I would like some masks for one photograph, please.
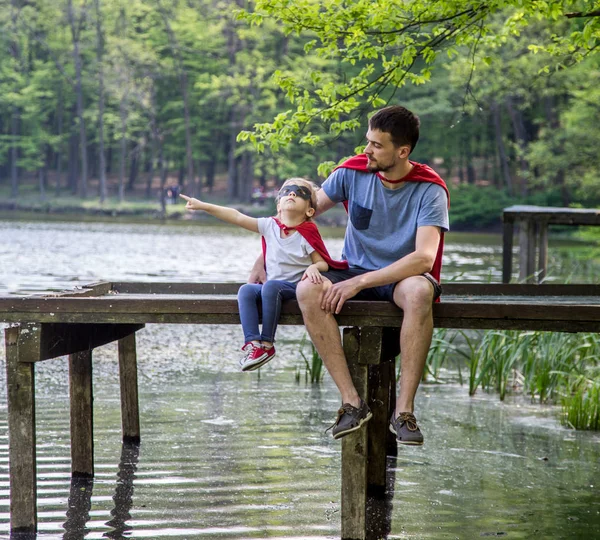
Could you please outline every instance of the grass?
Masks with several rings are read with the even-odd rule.
[[[300,343],[300,353],[304,361],[305,367],[305,382],[309,381],[313,384],[322,382],[325,371],[323,368],[323,362],[314,345],[308,338],[305,333]],[[301,377],[299,366],[296,371],[296,381],[299,382]],[[308,355],[305,353],[306,349],[308,349]]]

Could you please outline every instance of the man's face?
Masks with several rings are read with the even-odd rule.
[[[394,168],[402,157],[408,156],[408,146],[397,147],[393,144],[390,133],[385,132],[375,129],[369,129],[366,135],[367,144],[364,151],[369,159],[367,169],[371,172],[385,172]]]

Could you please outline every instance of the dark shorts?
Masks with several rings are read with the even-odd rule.
[[[365,289],[359,292],[354,298],[358,300],[384,300],[393,302],[393,293],[397,283],[391,283],[391,284]],[[370,270],[359,268],[350,268],[346,270],[332,270],[321,274],[333,283],[337,283],[370,272]],[[440,296],[442,292],[442,288],[439,282],[429,273],[421,274],[432,284],[434,292],[433,301],[436,301]]]

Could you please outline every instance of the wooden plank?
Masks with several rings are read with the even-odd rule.
[[[144,324],[73,324],[50,323],[42,324],[40,360],[44,360],[82,351],[91,350],[97,347],[123,338],[143,328]]]
[[[361,429],[346,436],[342,440],[342,475],[341,498],[342,502],[341,523],[342,538],[362,540],[366,539],[366,506],[367,484],[368,446],[368,429]],[[359,364],[360,348],[360,332],[358,327],[344,328],[343,335],[344,351],[354,384],[361,397],[368,396],[368,364]]]
[[[236,295],[239,289],[243,283],[185,283],[151,282],[114,282],[112,285],[113,291],[119,294],[213,294]]]
[[[513,240],[514,228],[513,221],[505,220],[503,226],[503,249],[502,272],[502,282],[506,284],[510,283],[512,275]]]
[[[524,218],[545,221],[550,224],[573,225],[600,225],[600,209],[579,209],[559,207],[544,207],[524,205],[516,205],[503,209],[503,216],[508,219],[520,219]]]
[[[136,340],[135,333],[118,340],[118,347],[121,401],[122,433],[124,443],[139,443],[140,437],[139,405],[138,392],[137,367]]]
[[[74,289],[61,291],[56,293],[44,293],[40,295],[32,295],[32,296],[55,297],[79,297],[102,296],[110,293],[112,289],[112,284],[104,281],[90,284],[87,284],[82,287],[77,287]]]
[[[22,349],[19,343],[19,335],[22,329],[19,325],[5,329],[8,411],[10,484],[10,527],[12,533],[35,533],[37,529],[37,517],[36,452],[34,365],[26,356],[27,351]]]
[[[93,437],[93,403],[92,380],[92,350],[79,352],[69,355],[70,418],[71,444],[71,469],[72,477],[85,478],[92,478],[94,474],[93,454],[94,450]]]

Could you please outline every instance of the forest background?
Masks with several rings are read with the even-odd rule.
[[[249,203],[256,188],[275,185],[294,175],[320,181],[338,161],[361,150],[369,114],[387,104],[402,104],[421,116],[422,136],[411,158],[432,165],[448,182],[452,193],[452,228],[482,229],[499,223],[502,208],[514,203],[556,206],[600,207],[600,4],[593,1],[503,1],[293,0],[57,0],[0,0],[0,208],[52,209],[60,204],[117,208],[133,203],[166,210],[165,189],[176,184],[186,193],[224,203]]]

